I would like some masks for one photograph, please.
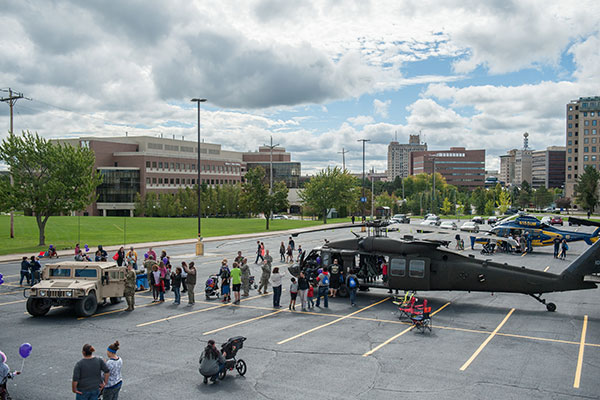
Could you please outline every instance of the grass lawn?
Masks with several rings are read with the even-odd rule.
[[[54,245],[59,250],[73,248],[78,241],[82,248],[86,243],[94,250],[99,243],[106,246],[119,244],[195,238],[197,234],[197,218],[135,218],[113,217],[80,217],[79,234],[78,230],[78,217],[64,216],[49,217],[46,227],[46,243]],[[9,239],[10,217],[6,215],[0,215],[0,255],[20,253],[34,253],[48,248],[37,246],[39,234],[35,218],[15,214],[14,221],[15,239]],[[209,218],[203,218],[202,223],[202,237],[207,237],[261,232],[265,232],[265,219]],[[271,231],[321,225],[323,221],[297,220],[273,220],[270,225]],[[331,223],[350,221],[349,219],[327,220]]]

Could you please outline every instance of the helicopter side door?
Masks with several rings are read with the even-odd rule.
[[[390,289],[413,290],[429,290],[430,286],[430,260],[422,257],[402,257],[390,256],[390,268],[388,285]]]

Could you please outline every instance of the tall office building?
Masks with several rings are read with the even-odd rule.
[[[532,151],[532,185],[535,189],[543,186],[547,188],[563,188],[565,181],[565,147],[557,146],[551,146],[544,150]]]
[[[499,180],[503,182],[506,186],[510,186],[514,182],[515,178],[515,156],[518,149],[513,149],[508,151],[506,155],[500,156],[500,163]]]
[[[524,181],[531,185],[532,183],[532,174],[533,152],[528,145],[528,139],[529,135],[526,131],[523,135],[523,148],[509,150],[506,155],[500,156],[500,178],[508,186],[512,185],[520,187]]]
[[[396,141],[392,141],[388,146],[387,171],[388,180],[392,181],[397,177],[405,178],[409,175],[410,167],[410,156],[413,151],[427,151],[427,143],[420,143],[420,135],[409,135],[409,144],[401,144]]]
[[[600,116],[600,96],[593,97],[581,97],[577,100],[572,101],[566,105],[566,178],[565,187],[566,197],[574,197],[574,187],[580,174],[583,173],[584,168],[589,165],[600,170],[600,137],[598,133]]]

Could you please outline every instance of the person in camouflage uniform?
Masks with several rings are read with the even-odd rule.
[[[243,292],[242,296],[246,297],[249,296],[250,284],[250,269],[247,263],[247,259],[243,257],[242,262],[240,268],[242,273],[241,278],[242,282],[242,286]]]
[[[260,283],[258,290],[258,293],[261,294],[261,289],[264,289],[264,294],[268,294],[268,285],[271,274],[272,261],[273,261],[272,257],[269,255],[269,251],[267,249],[264,259],[262,267],[262,273]]]
[[[127,270],[125,278],[125,285],[124,296],[126,300],[128,307],[125,311],[134,311],[134,301],[136,285],[136,274],[133,270],[133,264],[128,262]]]

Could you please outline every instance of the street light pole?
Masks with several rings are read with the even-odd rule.
[[[197,103],[197,145],[198,143],[197,152],[197,178],[198,196],[197,200],[198,216],[198,239],[196,245],[196,255],[199,256],[204,254],[203,247],[201,232],[201,165],[200,167],[201,159],[201,141],[200,118],[200,104],[208,100],[204,98],[194,98],[190,100]]]
[[[371,141],[368,139],[360,139],[356,141],[362,142],[363,147],[362,152],[363,152],[362,179],[362,195],[361,199],[362,205],[362,221],[364,224],[365,220],[365,205],[366,201],[365,196],[365,143]],[[361,229],[362,232],[366,231],[366,227],[363,225]]]
[[[273,145],[272,135],[270,138],[270,145],[264,145],[264,146],[269,148],[270,150],[270,178],[269,195],[272,195],[273,185],[273,149],[278,146],[279,146],[279,144]],[[272,210],[269,210],[269,214],[268,219],[270,219],[271,218]]]

